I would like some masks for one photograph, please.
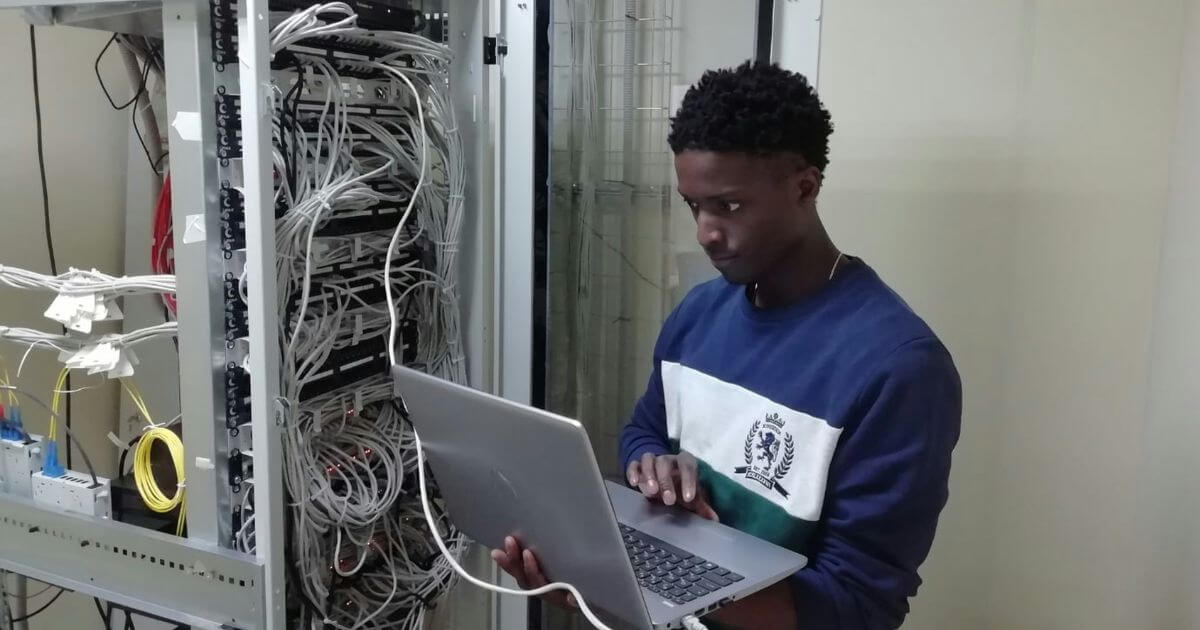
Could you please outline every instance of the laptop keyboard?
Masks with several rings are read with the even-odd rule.
[[[683,605],[744,579],[739,575],[704,559],[679,549],[656,538],[625,525],[620,525],[624,543],[640,586],[679,605]]]

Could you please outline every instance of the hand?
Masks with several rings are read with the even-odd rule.
[[[691,454],[684,452],[677,455],[660,455],[656,457],[649,453],[645,453],[640,460],[631,461],[627,469],[627,478],[631,486],[638,488],[648,499],[659,500],[667,506],[678,505],[706,519],[719,522],[719,517],[708,501],[698,483],[698,468],[696,459]]]
[[[499,566],[516,580],[521,589],[526,590],[536,589],[551,582],[544,576],[534,553],[527,549],[522,550],[520,545],[514,537],[510,536],[505,538],[503,550],[493,550],[490,555]],[[573,609],[578,607],[575,597],[566,591],[560,589],[541,596],[542,600],[561,608]]]

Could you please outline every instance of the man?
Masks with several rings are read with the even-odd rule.
[[[714,613],[709,624],[735,628],[877,630],[899,627],[920,582],[917,571],[930,549],[939,513],[946,502],[951,453],[959,434],[962,389],[950,355],[926,324],[861,260],[838,251],[823,226],[815,206],[827,164],[831,118],[804,77],[772,65],[749,65],[706,73],[687,93],[669,134],[680,191],[695,216],[698,241],[722,276],[693,290],[665,322],[655,349],[653,375],[621,437],[621,454],[629,483],[651,499],[684,508],[809,556],[809,565],[789,579]],[[526,587],[546,583],[535,558],[511,541],[493,557]]]

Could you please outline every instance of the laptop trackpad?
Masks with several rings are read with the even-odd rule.
[[[791,553],[743,532],[702,518],[678,507],[669,507],[648,499],[637,491],[609,482],[607,487],[618,521],[710,561],[744,575],[753,576],[761,573],[760,564],[774,565],[780,561],[780,552],[787,556]]]

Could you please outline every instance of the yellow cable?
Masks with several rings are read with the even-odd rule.
[[[61,391],[65,385],[69,372],[69,368],[64,367],[60,372],[55,384],[51,401],[51,415],[49,421],[48,439],[52,441],[56,440],[57,436],[57,424],[56,419],[59,413],[60,403],[62,397]]]
[[[134,382],[124,378],[120,380],[122,386],[129,395],[135,406],[142,415],[148,424],[154,424],[143,397]]]
[[[122,378],[121,384],[149,425],[134,447],[133,472],[137,489],[145,505],[157,513],[166,513],[178,507],[179,511],[176,527],[176,536],[182,536],[185,522],[186,502],[184,458],[184,448],[179,436],[172,431],[164,427],[155,426],[145,401],[134,381]],[[170,497],[159,487],[153,473],[151,462],[152,447],[155,441],[162,441],[167,447],[174,465],[178,486]]]
[[[154,427],[146,430],[134,448],[133,472],[137,489],[147,507],[158,513],[167,513],[179,506],[179,517],[176,528],[176,535],[182,535],[186,509],[185,488],[184,453],[182,441],[173,431],[162,427]],[[161,441],[166,445],[171,455],[179,485],[170,497],[158,485],[151,466],[151,451],[155,441]]]

